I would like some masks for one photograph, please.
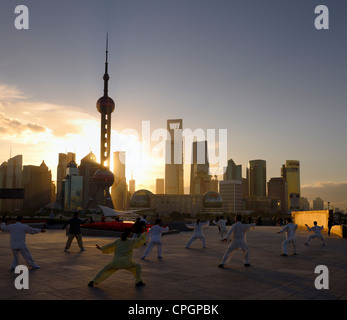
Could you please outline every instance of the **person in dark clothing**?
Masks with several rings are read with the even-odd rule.
[[[133,223],[132,232],[132,238],[139,238],[141,235],[146,229],[146,223],[139,217],[137,217],[137,218],[134,224]]]
[[[83,246],[82,236],[81,234],[80,225],[85,223],[88,219],[88,217],[86,220],[82,221],[82,220],[78,218],[78,214],[79,213],[75,212],[74,217],[69,220],[63,227],[63,230],[68,225],[70,225],[70,228],[68,238],[65,247],[64,251],[67,252],[71,245],[73,239],[76,237],[79,247],[81,252],[85,250]]]

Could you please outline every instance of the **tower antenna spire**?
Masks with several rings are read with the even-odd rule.
[[[106,39],[106,52],[105,69],[105,73],[103,77],[104,83],[104,97],[108,97],[108,82],[109,78],[108,71],[108,34],[107,32]]]

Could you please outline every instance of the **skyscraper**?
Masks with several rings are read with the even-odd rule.
[[[269,180],[268,185],[268,197],[269,197],[273,200],[278,200],[279,202],[279,207],[280,209],[283,213],[287,213],[288,207],[287,186],[287,182],[282,178],[278,177],[274,177]]]
[[[184,194],[184,187],[183,164],[183,138],[182,133],[183,119],[173,119],[171,120],[167,120],[167,130],[169,134],[168,140],[166,142],[165,172],[165,194]]]
[[[18,155],[11,158],[6,162],[3,163],[0,168],[0,187],[10,189],[16,189],[23,188],[22,179],[22,165],[23,159],[22,155]],[[21,210],[23,205],[23,199],[0,199],[0,210],[3,212],[7,211],[10,212],[16,210]]]
[[[242,165],[236,165],[233,159],[229,159],[228,162],[228,164],[223,175],[223,180],[237,180],[241,181],[242,179]]]
[[[126,156],[124,151],[118,151],[113,153],[114,167],[113,174],[114,172],[114,182],[111,188],[111,195],[114,207],[117,210],[126,210],[127,191],[127,187],[125,171],[125,156]]]
[[[76,161],[76,154],[70,152],[66,154],[62,153],[59,153],[58,163],[57,170],[57,191],[56,202],[63,208],[64,205],[63,200],[64,196],[62,192],[62,184],[66,174],[67,165],[72,161]]]
[[[286,161],[285,165],[282,165],[281,174],[283,179],[287,182],[287,186],[288,208],[292,210],[299,210],[300,208],[299,197],[300,199],[300,162],[296,160],[286,160]]]
[[[98,208],[97,206],[103,204],[103,194],[101,193],[97,194],[98,187],[95,183],[93,178],[97,170],[100,169],[100,165],[101,164],[97,163],[96,156],[91,152],[84,157],[81,161],[79,168],[79,175],[83,177],[83,195],[82,199],[83,204],[83,208],[86,209]]]
[[[47,205],[51,202],[52,198],[52,176],[51,172],[43,161],[40,166],[35,166],[31,165],[23,166],[23,186],[25,190],[24,203],[23,209],[30,211],[35,211]]]
[[[190,182],[190,195],[197,194],[203,194],[210,190],[210,181],[211,177],[209,174],[208,149],[207,141],[194,141],[192,145],[192,158]]]
[[[234,214],[242,210],[242,182],[238,180],[226,180],[222,181],[219,181],[219,190],[221,197],[223,200],[223,209],[228,213],[232,213]]]
[[[83,177],[79,175],[79,171],[77,165],[73,160],[67,165],[66,176],[63,183],[64,197],[64,211],[68,212],[82,209],[83,201],[83,195],[82,191],[83,187]]]
[[[249,196],[252,197],[266,197],[266,162],[265,160],[261,160],[257,159],[259,160],[250,160],[249,163]]]

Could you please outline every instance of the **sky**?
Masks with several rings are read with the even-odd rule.
[[[243,167],[243,176],[250,160],[262,159],[267,161],[267,179],[280,176],[282,164],[287,160],[300,160],[301,195],[311,200],[319,197],[342,209],[347,210],[347,173],[346,166],[347,72],[346,59],[347,5],[346,1],[276,0],[103,0],[45,1],[41,0],[21,1],[29,10],[28,29],[18,30],[15,26],[17,4],[10,0],[1,0],[0,9],[0,163],[18,154],[23,154],[23,165],[40,165],[43,159],[55,177],[59,153],[76,152],[77,162],[91,151],[98,157],[100,152],[100,115],[96,109],[96,102],[103,93],[106,33],[109,35],[109,95],[117,103],[112,118],[111,152],[126,151],[127,178],[133,177],[139,186],[153,187],[156,178],[164,178],[164,158],[161,140],[157,137],[166,127],[167,119],[183,119],[183,129],[215,132],[217,138],[209,146],[209,155],[215,154],[219,164],[230,158]],[[329,11],[329,29],[317,30],[314,23],[319,14],[315,13],[317,5],[326,5]],[[150,147],[145,147],[143,131],[151,136]],[[227,133],[227,140],[218,139],[222,130]],[[219,151],[226,159],[217,157]],[[186,188],[189,180],[186,171]]]

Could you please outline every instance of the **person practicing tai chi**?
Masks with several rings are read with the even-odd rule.
[[[323,231],[323,226],[321,226],[321,227],[317,225],[317,221],[314,221],[314,225],[311,229],[306,223],[305,226],[307,227],[308,231],[312,231],[315,233],[312,235],[310,235],[305,243],[305,245],[309,245],[311,240],[317,238],[321,240],[321,243],[323,247],[325,244],[324,239],[321,233],[322,229]]]
[[[75,211],[73,218],[69,219],[68,222],[66,222],[62,228],[66,228],[67,225],[70,225],[69,234],[66,243],[64,251],[67,252],[70,247],[73,240],[76,237],[78,244],[79,247],[81,252],[85,251],[83,244],[83,242],[81,232],[80,225],[86,223],[88,219],[88,218],[83,221],[78,217],[78,213],[76,212]]]
[[[249,252],[248,247],[246,241],[246,234],[249,230],[255,226],[255,223],[247,224],[242,224],[242,219],[241,215],[236,215],[235,222],[230,229],[225,240],[227,240],[232,234],[232,241],[225,253],[223,257],[222,262],[217,266],[220,268],[224,268],[224,265],[227,261],[229,257],[233,254],[235,250],[240,249],[243,251],[244,265],[246,267],[250,266],[249,261]]]
[[[142,233],[139,238],[132,238],[132,233],[130,228],[127,228],[122,234],[120,239],[119,239],[102,247],[96,244],[96,248],[100,250],[105,254],[110,254],[114,253],[112,261],[108,263],[105,267],[100,270],[93,279],[88,284],[88,286],[93,287],[99,284],[105,280],[115,272],[121,269],[124,269],[129,271],[134,275],[135,279],[135,286],[140,287],[145,285],[142,281],[142,273],[141,264],[135,263],[132,259],[133,250],[142,246],[145,241],[146,233]]]
[[[16,220],[17,222],[13,224],[7,225],[3,221],[1,224],[1,229],[10,233],[10,246],[13,252],[14,257],[12,263],[11,268],[12,272],[19,264],[19,252],[21,254],[29,266],[34,269],[39,269],[40,267],[34,261],[28,248],[26,244],[26,234],[35,234],[47,231],[43,229],[33,228],[25,224],[21,224],[23,219],[22,216],[18,216]]]
[[[217,221],[215,220],[212,222],[217,225],[219,227],[220,239],[222,241],[224,240],[227,234],[227,228],[226,226],[227,220],[225,220],[223,216]]]
[[[290,244],[293,246],[294,253],[292,254],[296,255],[296,238],[295,234],[297,227],[297,225],[292,223],[292,219],[290,218],[291,217],[287,218],[287,225],[278,232],[276,233],[279,234],[285,232],[286,232],[286,238],[282,243],[282,252],[281,256],[286,256],[288,255],[288,251],[287,247],[289,243]]]
[[[209,221],[202,223],[201,223],[199,218],[198,220],[197,218],[196,223],[191,224],[187,224],[185,225],[189,228],[194,228],[194,233],[191,237],[187,244],[186,244],[185,248],[189,248],[193,241],[194,241],[197,239],[201,239],[203,243],[203,248],[206,248],[206,243],[205,238],[203,234],[202,228],[209,225]]]
[[[147,257],[153,248],[155,244],[158,248],[158,258],[162,258],[162,243],[161,236],[162,238],[162,233],[165,233],[169,231],[169,227],[165,227],[165,228],[161,226],[161,222],[160,218],[155,220],[155,225],[150,228],[147,234],[147,243],[149,240],[149,243],[144,254],[141,258],[143,260]]]

